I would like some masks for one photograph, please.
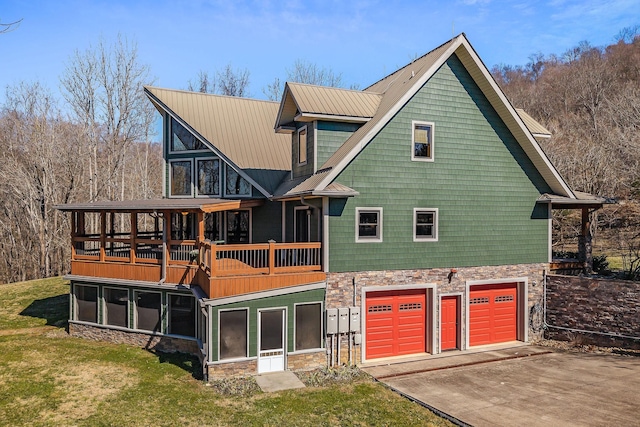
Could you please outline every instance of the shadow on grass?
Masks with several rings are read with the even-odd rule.
[[[202,366],[198,358],[194,355],[183,353],[168,353],[156,350],[148,349],[146,350],[158,357],[160,363],[169,363],[191,374],[194,379],[203,380]]]
[[[68,318],[69,302],[69,295],[67,294],[56,296],[33,301],[33,302],[19,313],[20,315],[45,319],[47,325],[59,327],[66,327]]]

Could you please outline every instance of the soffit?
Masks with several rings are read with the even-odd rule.
[[[90,203],[78,203],[57,205],[53,207],[61,211],[110,212],[148,212],[168,210],[193,211],[212,212],[232,209],[247,208],[262,205],[265,201],[261,199],[239,200],[241,199],[205,199],[186,198],[182,199],[151,199],[116,201],[102,201]]]

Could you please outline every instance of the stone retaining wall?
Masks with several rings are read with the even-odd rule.
[[[548,275],[546,286],[546,319],[547,329],[545,333],[546,338],[575,341],[577,344],[588,343],[605,346],[613,346],[639,349],[640,345],[640,282],[605,279],[598,279],[570,276]],[[560,328],[576,329],[593,333],[583,333]],[[615,337],[621,335],[634,338]],[[600,335],[610,334],[615,336]]]

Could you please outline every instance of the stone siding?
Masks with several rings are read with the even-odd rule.
[[[160,351],[169,353],[176,352],[191,354],[199,357],[200,353],[197,341],[181,338],[162,335],[147,334],[142,332],[126,331],[72,322],[69,322],[69,335],[97,341],[105,341],[120,344],[125,344],[142,348]]]
[[[423,285],[435,285],[434,296],[437,302],[439,295],[452,294],[462,294],[461,305],[465,307],[465,299],[466,285],[469,281],[492,280],[501,281],[506,279],[527,277],[528,281],[528,300],[527,315],[529,329],[528,333],[530,341],[542,338],[542,301],[544,274],[548,267],[548,263],[538,263],[534,264],[525,264],[498,266],[466,267],[456,268],[456,274],[449,279],[452,268],[417,269],[413,270],[391,270],[360,272],[329,273],[327,279],[326,308],[346,307],[354,305],[354,291],[355,293],[355,306],[362,307],[362,287],[379,287],[383,291],[385,287],[394,286],[403,286],[410,290],[412,286]],[[434,305],[436,320],[435,331],[436,335],[435,340],[439,343],[439,307],[436,301]],[[341,362],[345,362],[347,340],[343,338],[343,345],[341,349]],[[462,338],[464,343],[466,318],[466,313],[462,309]],[[360,345],[356,346],[358,357],[354,358],[356,363],[360,362]]]
[[[208,364],[207,367],[208,380],[220,379],[225,378],[232,377],[249,376],[257,374],[257,359],[250,359],[252,360],[239,361],[224,363]]]
[[[589,343],[606,346],[618,346],[628,348],[640,348],[640,282],[553,275],[548,275],[546,287],[546,320],[547,328],[545,336],[552,339],[569,340],[578,343]],[[591,332],[590,333],[567,330],[562,328],[572,329]],[[620,335],[634,338],[615,337]]]
[[[327,353],[322,349],[321,351],[306,353],[289,354],[287,357],[287,366],[290,371],[310,370],[327,366]]]

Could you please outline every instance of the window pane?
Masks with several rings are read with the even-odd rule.
[[[307,147],[306,128],[305,130],[301,130],[298,134],[298,147],[299,159],[299,163],[306,163],[307,161]]]
[[[137,304],[136,303],[137,316],[137,329],[147,330],[151,331],[160,332],[161,306],[161,294],[153,292],[136,292]]]
[[[118,289],[104,288],[105,308],[105,323],[108,325],[128,327],[128,291],[125,289]]]
[[[247,356],[247,310],[237,310],[235,311],[220,311],[219,337],[220,359],[240,358]]]
[[[227,243],[249,243],[249,211],[243,211],[231,211],[227,212]]]
[[[77,307],[77,320],[95,323],[97,323],[97,299],[98,291],[97,287],[90,286],[75,285],[75,292]]]
[[[171,150],[174,151],[197,150],[201,150],[206,148],[201,142],[181,125],[179,123],[172,119],[171,122],[172,131],[171,136]]]
[[[260,351],[279,349],[283,349],[283,310],[273,310],[271,311],[262,311],[260,314],[261,323],[260,330]]]
[[[169,333],[174,334],[195,337],[195,298],[188,295],[170,295],[169,298]]]
[[[204,213],[205,229],[205,239],[213,241],[218,241],[223,239],[221,231],[221,212],[215,212],[211,213]]]
[[[378,212],[359,212],[359,237],[376,237],[380,234],[378,232],[379,214]]]
[[[435,238],[435,212],[427,211],[416,211],[416,226],[415,233],[416,237]]]
[[[296,306],[295,331],[296,340],[295,345],[296,350],[313,349],[322,348],[321,337],[322,332],[321,315],[321,304],[319,303],[300,305]]]
[[[180,213],[171,213],[171,238],[174,240],[193,240],[196,238],[195,233],[195,228],[196,214],[192,213],[188,213],[187,215],[183,215]]]
[[[236,171],[229,167],[226,167],[226,180],[225,193],[228,195],[251,195],[251,186],[248,181],[239,175]]]
[[[171,195],[191,195],[191,161],[176,161],[170,163],[171,171]]]
[[[431,126],[427,125],[415,125],[414,132],[414,157],[418,157],[431,158],[431,145],[432,143]]]
[[[205,195],[220,195],[219,176],[219,159],[210,159],[208,160],[198,160],[198,194]]]

